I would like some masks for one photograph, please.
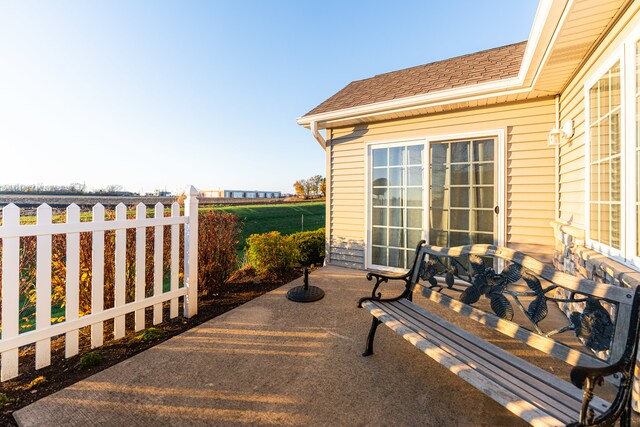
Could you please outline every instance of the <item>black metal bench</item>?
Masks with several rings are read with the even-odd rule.
[[[603,284],[565,274],[526,255],[507,248],[488,245],[479,245],[445,248],[426,245],[424,241],[418,245],[412,268],[404,275],[387,275],[371,272],[367,274],[368,280],[376,279],[371,296],[360,299],[359,304],[374,316],[363,356],[373,355],[373,341],[378,324],[383,323],[421,350],[521,418],[534,425],[611,425],[619,420],[622,425],[630,425],[632,413],[632,388],[638,347],[640,291]],[[420,291],[425,297],[531,346],[573,366],[570,383],[492,344],[445,320],[413,302],[413,293]],[[539,323],[548,315],[548,304],[558,303],[568,316],[566,326],[545,333]],[[611,403],[594,395],[594,387],[602,383],[604,378],[618,386],[615,398]],[[388,280],[399,280],[405,283],[404,291],[398,296],[384,299],[378,288]],[[590,351],[584,352],[553,339],[554,335],[571,330]],[[514,305],[529,324],[527,329],[514,322]],[[482,310],[472,305],[484,298],[489,310]],[[499,262],[507,266],[498,274],[493,267]]]

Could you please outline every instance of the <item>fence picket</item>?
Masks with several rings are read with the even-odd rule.
[[[170,289],[173,291],[178,289],[179,281],[179,236],[180,238],[179,224],[173,224],[171,227],[171,254],[170,277]],[[175,298],[170,300],[170,318],[174,318],[178,316],[178,299]],[[180,207],[178,203],[174,202],[171,207],[171,217],[180,217]]]
[[[3,238],[2,258],[2,339],[12,338],[18,336],[19,332],[19,260],[20,238]],[[16,348],[5,351],[1,353],[1,365],[0,380],[4,381],[18,376],[18,358],[19,350]],[[3,208],[3,227],[18,226],[20,219],[20,210],[15,204],[11,203]]]
[[[188,221],[185,225],[184,260],[185,264],[184,269],[184,282],[187,289],[187,293],[185,297],[183,311],[185,317],[189,318],[197,314],[198,257],[198,192],[192,185],[187,191],[188,195],[185,201],[185,216],[188,217]]]
[[[91,308],[91,314],[94,315],[103,311],[104,307],[104,255],[105,231],[94,231],[92,235],[92,280],[91,295],[92,299]],[[91,348],[95,348],[103,345],[103,322],[99,322],[91,326]],[[104,208],[102,204],[97,204],[93,207],[92,214],[93,223],[104,222]]]
[[[67,233],[66,238],[66,263],[65,298],[65,322],[79,318],[79,285],[80,263],[79,255],[80,253],[80,233]],[[66,333],[65,338],[65,357],[68,358],[77,355],[79,351],[79,330],[74,330]],[[80,208],[75,204],[70,204],[66,210],[66,224],[74,224],[80,222]]]
[[[125,305],[126,299],[126,229],[118,229],[115,232],[115,288],[114,302],[116,308]],[[114,339],[122,338],[125,334],[125,316],[121,315],[114,318]],[[122,202],[116,206],[116,221],[122,221],[126,220],[126,207]]]
[[[142,227],[136,227],[136,264],[135,287],[135,301],[141,301],[145,296],[145,272],[146,228]],[[145,328],[145,309],[140,309],[135,311],[135,331],[139,331]],[[136,207],[136,217],[138,220],[146,218],[146,207],[143,203],[139,203]]]
[[[154,295],[159,295],[163,293],[163,248],[164,226],[160,225],[161,226],[155,226],[154,231]],[[162,322],[162,304],[156,304],[153,308],[153,324],[155,325]],[[158,202],[155,206],[155,212],[154,217],[157,218],[164,217],[164,205]]]
[[[36,329],[43,329],[51,326],[51,281],[52,235],[37,236],[36,246]],[[51,359],[51,338],[46,338],[35,343],[35,368],[39,369],[50,365]],[[37,209],[37,225],[44,225],[51,224],[52,220],[52,210],[50,206],[46,204],[42,204]]]

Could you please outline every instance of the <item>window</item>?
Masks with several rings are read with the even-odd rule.
[[[640,267],[640,27],[638,27],[609,60],[607,64],[586,83],[585,88],[587,142],[586,151],[586,161],[589,185],[586,192],[587,240],[589,246],[620,261]]]
[[[589,90],[590,118],[589,128],[590,150],[590,235],[592,239],[617,250],[621,249],[620,237],[621,233],[621,131],[620,127],[621,113],[620,86],[620,62],[616,62]]]
[[[400,146],[402,147],[378,148],[372,150],[371,187],[371,261],[374,265],[398,268],[409,268],[413,255],[413,251],[422,237],[423,221],[423,145]]]

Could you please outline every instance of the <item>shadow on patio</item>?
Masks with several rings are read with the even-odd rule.
[[[311,283],[326,290],[326,297],[317,303],[303,304],[290,302],[284,297],[288,288],[300,284],[300,280],[269,293],[55,394],[45,398],[15,413],[15,417],[22,426],[61,425],[155,425],[443,425],[522,425],[522,421],[386,328],[380,328],[376,340],[376,354],[368,358],[361,357],[371,318],[367,311],[356,309],[356,300],[371,291],[364,272],[334,267],[325,267],[311,274]],[[529,348],[499,335],[495,344],[524,349]],[[484,328],[474,323],[468,323],[474,333]],[[489,330],[480,331],[485,337]]]

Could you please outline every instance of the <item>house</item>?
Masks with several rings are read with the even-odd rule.
[[[640,118],[640,2],[625,0],[541,0],[527,41],[354,81],[296,121],[309,129],[326,152],[327,194],[327,260],[331,264],[354,268],[395,270],[407,268],[417,241],[423,239],[440,247],[486,242],[510,247],[555,264],[557,268],[619,284],[636,285],[640,276]]]

